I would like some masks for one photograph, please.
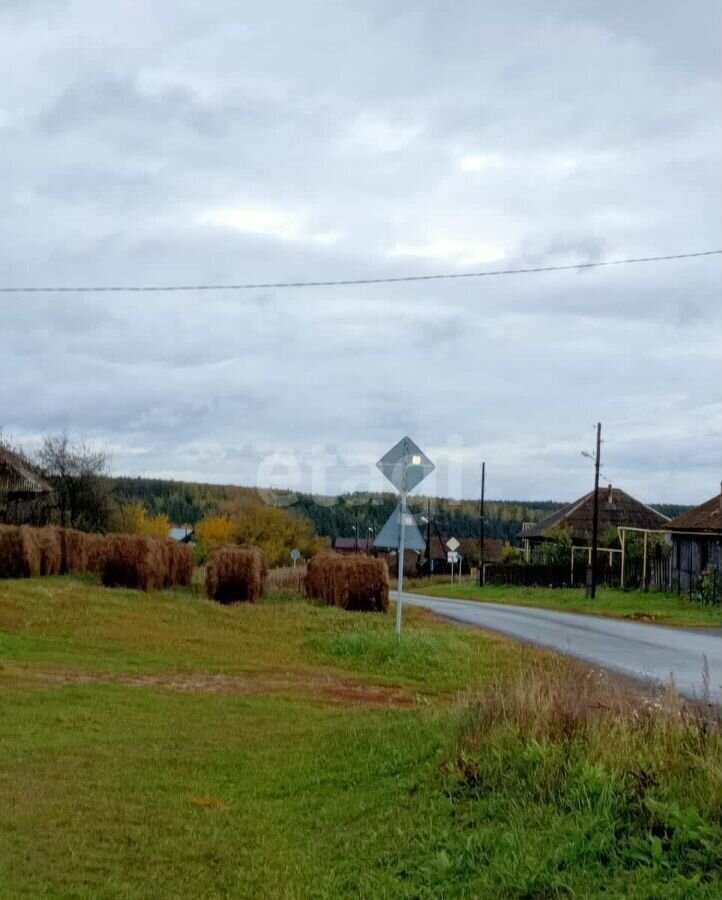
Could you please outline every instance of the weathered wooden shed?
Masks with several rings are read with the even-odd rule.
[[[50,521],[53,504],[53,489],[32,466],[29,462],[16,452],[4,447],[0,447],[0,523],[42,525]]]
[[[704,573],[715,568],[717,572],[716,584],[719,584],[719,574],[722,570],[722,491],[704,503],[686,512],[669,522],[666,528],[671,534],[673,548],[672,553],[672,567],[673,583],[679,592],[691,593],[698,587]]]

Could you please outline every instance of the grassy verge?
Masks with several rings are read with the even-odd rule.
[[[658,898],[714,897],[722,886],[722,736],[700,713],[684,708],[671,692],[651,705],[642,706],[591,673],[583,678],[563,660],[510,677],[499,677],[467,706],[460,730],[454,764],[449,769],[449,788],[459,818],[474,837],[464,855],[456,841],[446,851],[450,869],[458,865],[475,873],[482,894],[495,888],[504,896],[534,897],[595,896],[602,885],[608,896]]]
[[[559,589],[497,585],[486,585],[482,590],[472,581],[463,581],[452,586],[447,579],[445,583],[433,582],[429,584],[420,579],[410,583],[409,591],[433,596],[510,604],[635,619],[669,625],[722,627],[722,606],[704,605],[670,593],[623,591],[611,588],[600,588],[594,600],[587,598],[583,589]]]
[[[393,615],[363,615],[309,605],[291,593],[273,594],[260,606],[218,607],[189,590],[150,594],[100,588],[88,579],[59,578],[0,583],[0,895],[4,898],[334,898],[549,898],[553,897],[714,898],[722,893],[718,854],[722,799],[718,733],[714,726],[685,719],[680,711],[648,710],[639,715],[632,700],[615,700],[578,666],[483,633],[440,624],[422,611],[410,609],[401,645],[392,637]]]

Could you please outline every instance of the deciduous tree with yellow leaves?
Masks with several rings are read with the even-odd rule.
[[[298,548],[304,558],[309,558],[327,545],[325,539],[317,537],[311,521],[280,508],[267,506],[261,506],[240,512],[233,516],[213,516],[203,519],[195,528],[194,536],[198,549],[198,558],[202,561],[213,546],[225,543],[247,544],[260,547],[264,552],[270,567],[289,564],[291,549]]]
[[[167,537],[170,529],[170,523],[167,515],[151,515],[141,503],[129,503],[118,506],[113,512],[111,520],[111,529],[117,532],[138,535]]]

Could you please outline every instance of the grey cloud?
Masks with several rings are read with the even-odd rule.
[[[553,264],[719,246],[719,10],[708,4],[572,2],[458,3],[444,12],[434,3],[315,4],[312,9],[281,0],[242,10],[232,1],[107,5],[78,0],[61,8],[40,2],[0,6],[0,189],[0,270],[6,283],[176,283],[296,281]],[[0,353],[10,378],[0,383],[1,424],[22,438],[67,426],[113,444],[117,470],[253,482],[269,451],[290,452],[302,460],[306,480],[313,447],[336,448],[328,489],[341,489],[405,430],[439,453],[440,472],[452,454],[449,436],[460,435],[466,460],[461,491],[473,495],[476,459],[487,457],[492,495],[570,497],[584,492],[589,473],[576,457],[588,423],[639,413],[648,430],[609,429],[609,466],[646,500],[705,499],[721,444],[714,433],[699,450],[690,406],[708,417],[719,397],[722,316],[718,260],[510,278],[231,294],[2,296]],[[242,228],[204,225],[203,212],[241,209]],[[489,244],[501,246],[504,258],[483,262]]]

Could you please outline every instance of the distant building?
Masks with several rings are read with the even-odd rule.
[[[22,456],[6,448],[0,448],[0,523],[42,525],[49,523],[52,513],[54,496],[52,487],[41,476]]]
[[[679,591],[688,592],[693,590],[697,587],[703,572],[712,568],[722,571],[722,491],[718,495],[677,517],[668,523],[666,528],[671,534],[673,548],[672,553],[672,571],[673,583]]]
[[[591,545],[593,518],[594,490],[575,501],[565,506],[535,523],[524,523],[521,536],[527,557],[532,549],[553,538],[549,534],[550,529],[563,529],[568,533],[574,545],[585,546]],[[608,485],[599,488],[598,507],[598,532],[601,537],[607,530],[623,527],[653,531],[664,529],[670,521],[667,517],[618,488]]]
[[[338,537],[333,540],[333,550],[338,553],[343,554],[364,553],[368,553],[373,550],[373,540],[370,534],[366,538],[348,537]]]
[[[504,541],[500,539],[485,537],[484,542],[484,559],[485,563],[497,562],[502,560],[502,553],[504,545]],[[465,559],[469,560],[469,564],[477,567],[480,549],[478,536],[473,538],[462,538],[460,541],[460,551]]]

